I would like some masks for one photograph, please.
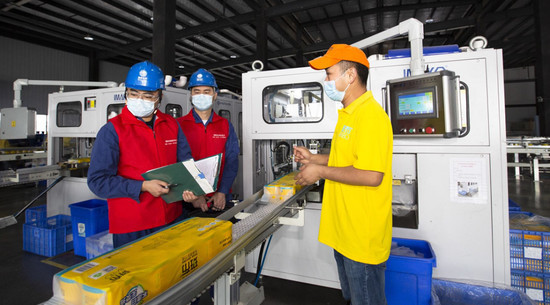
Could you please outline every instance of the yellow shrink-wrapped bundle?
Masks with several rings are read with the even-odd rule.
[[[63,304],[77,305],[140,304],[153,298],[193,272],[231,244],[232,240],[232,223],[212,218],[192,218],[181,222],[127,245],[67,269],[55,275],[53,283],[54,299],[62,300]]]
[[[292,172],[264,186],[264,194],[262,197],[262,201],[275,202],[283,201],[291,197],[303,187],[303,186],[295,184],[294,176],[299,172]]]

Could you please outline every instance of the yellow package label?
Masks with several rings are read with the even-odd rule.
[[[191,218],[125,246],[60,272],[54,276],[54,298],[63,300],[65,304],[78,305],[141,304],[166,290],[182,279],[189,275],[231,244],[232,240],[232,223],[212,218]]]
[[[279,187],[274,185],[268,185],[264,186],[264,196],[267,196],[267,198],[272,199],[277,199],[279,195]]]
[[[264,201],[275,202],[282,201],[286,200],[291,197],[299,191],[303,186],[295,184],[294,178],[297,172],[292,172],[278,179],[273,181],[267,185],[264,186],[264,194],[261,199]]]
[[[283,200],[283,201],[288,199],[293,196],[296,192],[296,187],[294,186],[281,186],[280,189],[280,199]]]

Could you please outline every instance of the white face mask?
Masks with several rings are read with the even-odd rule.
[[[147,101],[142,99],[136,98],[127,98],[127,105],[128,109],[134,116],[139,117],[146,117],[150,115],[154,112],[155,108],[155,102]]]
[[[348,88],[350,84],[346,87],[344,91],[340,91],[336,89],[336,81],[339,79],[344,76],[346,71],[344,71],[344,73],[335,80],[328,81],[324,81],[324,87],[325,93],[328,97],[334,101],[336,101],[341,102],[343,99]]]
[[[213,100],[213,96],[209,95],[201,94],[196,95],[192,96],[192,103],[197,110],[203,111],[208,109],[213,106],[212,105]]]

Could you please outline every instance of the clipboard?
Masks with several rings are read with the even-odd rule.
[[[182,201],[182,195],[185,190],[191,191],[197,196],[215,192],[217,185],[221,163],[221,153],[196,161],[191,159],[150,170],[141,175],[146,180],[152,180],[157,179],[168,183],[170,188],[169,192],[161,196],[167,203],[172,203],[178,201]]]

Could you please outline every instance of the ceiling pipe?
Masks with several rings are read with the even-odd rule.
[[[237,98],[242,100],[242,95],[240,95],[234,92],[227,89],[220,89],[219,92],[222,93],[229,94],[233,96],[237,97]]]
[[[61,93],[63,90],[63,86],[75,86],[98,87],[116,87],[119,85],[115,82],[109,81],[105,82],[83,81],[71,81],[49,80],[36,80],[20,79],[16,79],[13,84],[14,94],[13,107],[18,108],[22,106],[21,95],[22,86],[33,85],[56,86],[61,86],[60,89]]]
[[[396,26],[364,39],[351,45],[363,49],[401,35],[408,34],[408,38],[411,45],[411,58],[410,67],[412,76],[416,75],[420,75],[424,73],[424,68],[423,47],[422,43],[424,36],[424,28],[422,23],[416,19],[410,18],[400,23]]]

